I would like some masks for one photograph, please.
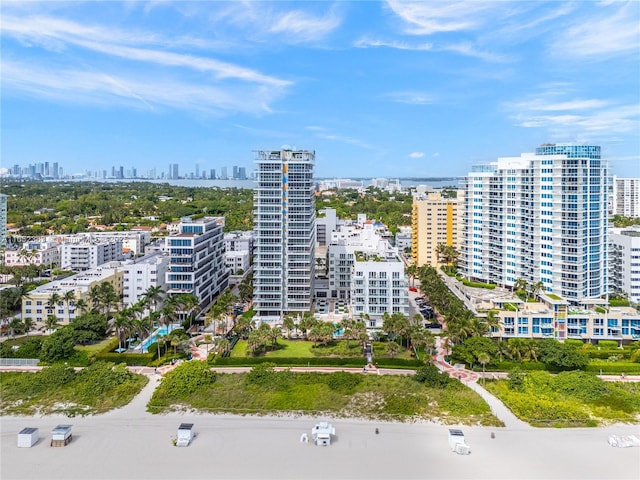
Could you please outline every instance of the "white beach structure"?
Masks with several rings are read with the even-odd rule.
[[[316,445],[322,446],[326,446],[330,445],[331,441],[331,436],[335,434],[335,429],[329,422],[324,421],[318,423],[313,427],[312,432],[312,437]]]
[[[29,448],[33,446],[38,442],[39,438],[39,428],[26,427],[21,430],[18,434],[17,439],[17,447]]]

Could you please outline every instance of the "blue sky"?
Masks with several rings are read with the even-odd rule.
[[[1,166],[58,161],[67,173],[135,166],[141,174],[148,169],[167,170],[170,163],[180,163],[181,173],[237,165],[253,168],[253,150],[292,146],[316,151],[316,176],[356,177],[458,176],[466,174],[474,164],[529,152],[544,142],[587,142],[601,145],[615,175],[640,177],[640,1],[501,2],[238,2],[14,2],[2,1]]]

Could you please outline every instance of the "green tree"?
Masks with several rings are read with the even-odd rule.
[[[72,329],[64,327],[56,331],[44,340],[41,352],[40,360],[46,362],[53,362],[69,358],[74,352],[74,334]]]

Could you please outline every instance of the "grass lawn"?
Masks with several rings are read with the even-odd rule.
[[[363,356],[361,344],[355,341],[350,341],[348,346],[346,340],[338,340],[322,346],[314,346],[313,342],[302,340],[294,340],[278,339],[276,349],[268,351],[261,355],[266,358],[299,358],[322,357],[359,357]],[[247,350],[247,342],[243,340],[239,340],[231,353],[231,357],[248,357],[252,355]],[[373,342],[374,360],[376,356],[381,357],[387,356],[387,343],[383,342]],[[403,347],[396,357],[397,358],[411,359],[411,352]]]
[[[510,389],[508,380],[488,381],[485,387],[508,406],[518,417],[534,426],[545,427],[586,427],[603,425],[620,422],[637,423],[640,412],[640,383],[604,382],[592,374],[584,372],[565,372],[555,375],[545,372],[528,372],[519,390]]]
[[[85,351],[89,356],[93,353],[97,353],[105,349],[108,344],[112,341],[112,337],[108,337],[103,340],[97,343],[90,345],[81,346],[79,345],[75,347],[77,349],[81,351]]]
[[[403,421],[424,420],[436,420],[448,424],[485,425],[501,425],[500,421],[492,415],[489,407],[480,396],[457,381],[453,381],[444,388],[431,388],[406,376],[364,375],[344,372],[324,373],[294,373],[289,371],[275,372],[269,369],[262,371],[262,375],[254,376],[255,369],[250,373],[228,374],[218,374],[214,383],[194,390],[189,388],[180,377],[178,369],[168,375],[150,400],[148,409],[154,413],[161,413],[185,407],[206,411],[248,414],[263,414],[287,412],[297,414],[329,414],[340,417]]]

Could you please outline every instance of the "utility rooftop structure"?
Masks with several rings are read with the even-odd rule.
[[[315,197],[313,175],[315,152],[284,148],[272,151],[260,150],[255,152],[255,161],[257,165],[257,185],[254,196],[254,306],[259,320],[273,322],[278,321],[288,312],[310,312],[313,295],[315,232]]]

